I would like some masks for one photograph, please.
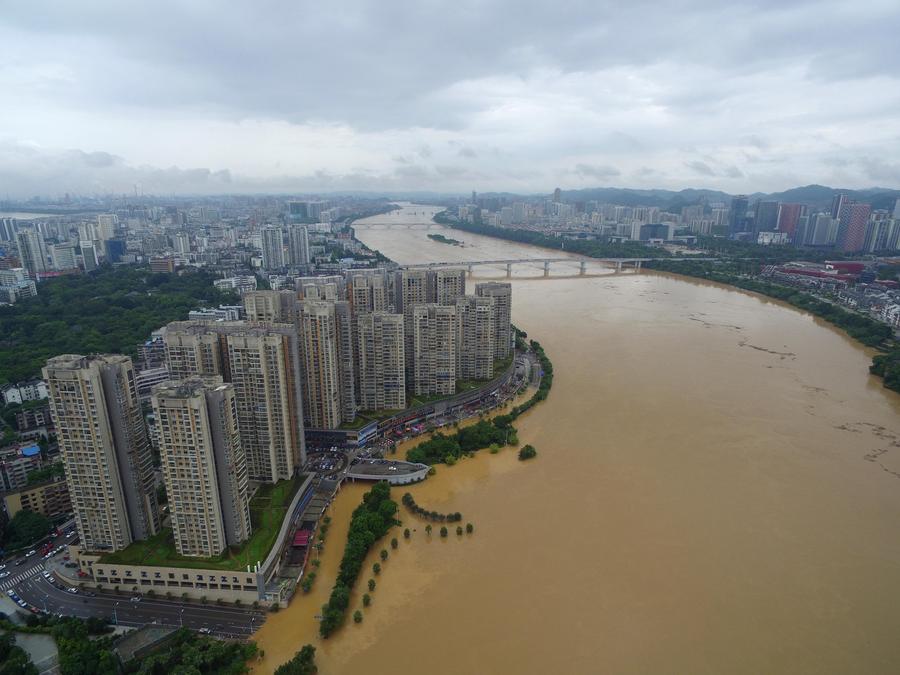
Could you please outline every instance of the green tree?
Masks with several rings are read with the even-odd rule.
[[[467,523],[466,526],[466,532],[470,534],[474,531],[474,527],[472,523]]]
[[[28,653],[16,644],[14,634],[10,633],[0,634],[0,675],[37,675],[39,671],[31,661]]]
[[[536,449],[532,445],[528,444],[521,448],[518,454],[518,459],[524,461],[536,457],[537,453]]]
[[[463,533],[463,527],[461,526],[457,526],[456,530],[456,534],[460,537]]]
[[[380,574],[381,570],[381,565],[377,562],[373,564],[373,572],[376,576]]]
[[[427,524],[425,527],[425,531],[429,536],[432,532],[432,528],[431,524]]]
[[[365,593],[362,597],[362,602],[364,607],[368,607],[371,603],[371,596],[367,593]]]
[[[408,539],[411,537],[411,533],[409,529],[407,528],[405,528],[403,534],[404,538]]]
[[[375,590],[376,586],[376,581],[373,579],[369,579],[368,582],[368,589],[371,593]]]
[[[397,538],[392,538],[390,543],[392,549],[397,549],[399,545]]]
[[[358,624],[362,622],[363,620],[363,615],[361,611],[360,610],[356,610],[353,615],[353,621]]]
[[[448,536],[448,529],[444,526],[442,526],[440,530],[440,535],[443,539],[444,538]]]
[[[274,675],[315,675],[318,671],[314,661],[315,655],[315,648],[311,645],[307,644],[298,651],[292,659],[278,667],[274,672]]]
[[[386,561],[388,557],[388,552],[386,549],[382,549],[379,554],[382,561]]]
[[[5,529],[4,536],[4,547],[8,550],[15,550],[30,546],[47,536],[52,524],[45,516],[32,511],[23,509],[16,513]]]

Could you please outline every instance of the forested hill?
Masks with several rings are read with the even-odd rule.
[[[67,276],[44,281],[39,284],[37,296],[0,309],[0,383],[21,381],[40,374],[41,369],[49,357],[64,353],[120,353],[134,355],[137,344],[147,339],[151,332],[168,322],[187,318],[188,312],[201,306],[215,306],[224,302],[237,302],[236,296],[216,290],[212,283],[214,276],[204,272],[188,272],[182,275],[151,273],[146,267],[101,268],[90,275]]]

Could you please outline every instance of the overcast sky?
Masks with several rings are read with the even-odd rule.
[[[733,0],[587,0],[583,2],[508,0],[245,1],[53,2],[7,0],[0,11],[0,197],[132,191],[137,183],[146,193],[298,192],[354,189],[547,192],[556,187],[711,187],[733,192],[774,191],[812,182],[845,187],[900,186],[900,0]]]

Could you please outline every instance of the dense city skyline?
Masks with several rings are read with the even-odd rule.
[[[146,193],[323,192],[346,190],[494,190],[536,192],[558,184],[576,187],[611,184],[641,187],[710,187],[734,193],[775,190],[813,182],[852,188],[900,185],[900,137],[897,35],[900,8],[893,2],[757,2],[725,7],[705,0],[675,6],[586,3],[565,9],[550,5],[523,10],[501,2],[480,3],[474,12],[387,4],[343,3],[340,8],[281,5],[264,14],[240,7],[196,9],[171,2],[145,9],[100,2],[49,8],[42,3],[9,7],[0,23],[0,35],[10,56],[0,72],[0,85],[17,96],[0,114],[0,190],[15,199],[43,193],[130,193],[136,185]],[[851,50],[843,40],[816,38],[838,27],[867,46]]]

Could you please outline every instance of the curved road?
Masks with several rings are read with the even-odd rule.
[[[62,551],[47,562],[38,555],[30,556],[19,566],[15,566],[16,557],[5,562],[9,576],[0,579],[0,590],[4,594],[11,589],[25,602],[44,612],[86,618],[93,616],[107,618],[121,626],[136,627],[153,623],[175,627],[184,626],[195,630],[206,629],[213,634],[225,637],[248,638],[266,619],[265,611],[248,607],[220,606],[213,603],[203,604],[159,597],[151,598],[145,596],[138,602],[131,601],[135,594],[119,594],[108,591],[95,591],[89,588],[73,593],[67,590],[73,584],[52,574],[52,567],[62,563]],[[64,534],[53,539],[55,546],[76,543],[76,538],[66,538]],[[51,579],[44,578],[43,571],[51,570]]]

